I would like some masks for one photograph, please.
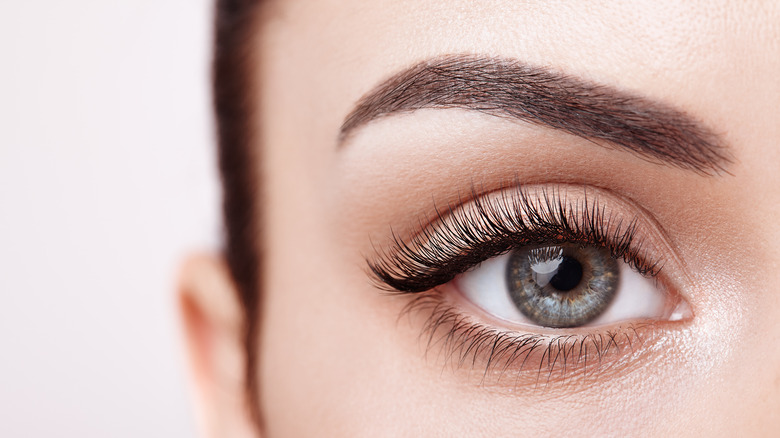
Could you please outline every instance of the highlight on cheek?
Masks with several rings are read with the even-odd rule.
[[[631,363],[644,346],[662,341],[677,322],[692,317],[689,305],[661,273],[666,261],[673,258],[651,219],[630,203],[591,187],[565,186],[543,186],[515,187],[481,196],[473,190],[471,200],[436,212],[434,220],[423,226],[407,241],[394,234],[391,246],[382,248],[376,258],[369,261],[370,270],[379,287],[411,299],[404,313],[427,314],[422,332],[427,335],[427,352],[437,346],[444,357],[460,365],[483,365],[485,377],[515,369],[519,383],[536,371],[535,383],[544,372],[548,380],[576,369],[587,375],[588,367]]]

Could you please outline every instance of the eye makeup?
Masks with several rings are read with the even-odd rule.
[[[460,207],[448,206],[444,209],[436,208],[435,219],[422,227],[407,242],[393,233],[391,246],[367,261],[371,270],[381,288],[401,292],[421,292],[447,282],[480,262],[521,246],[551,244],[572,244],[591,245],[608,249],[613,257],[624,261],[643,275],[655,277],[663,266],[650,258],[639,226],[640,218],[638,213],[625,213],[600,201],[602,190],[567,185],[515,187],[482,197],[472,188],[470,202],[459,201]]]
[[[648,346],[664,340],[665,323],[671,324],[690,318],[690,310],[674,284],[662,273],[667,262],[676,260],[663,232],[647,213],[629,201],[594,187],[566,185],[543,185],[523,186],[516,183],[506,189],[482,195],[473,187],[468,199],[442,209],[437,207],[432,220],[420,221],[420,226],[409,238],[392,233],[391,243],[367,261],[371,275],[379,288],[410,299],[403,313],[424,313],[423,333],[427,335],[427,351],[439,347],[441,355],[456,365],[484,365],[484,376],[494,376],[499,380],[508,370],[516,371],[514,382],[551,382],[579,370],[577,375],[584,376],[606,364],[632,366],[638,362],[630,360]],[[529,305],[522,313],[532,316],[543,300],[550,311],[536,323],[503,318],[480,304],[480,295],[493,292],[476,290],[465,294],[459,289],[458,278],[471,273],[486,261],[497,259],[506,254],[512,254],[514,270],[540,275],[528,268],[546,269],[552,266],[566,270],[551,276],[545,271],[544,282],[531,287],[531,279],[520,286],[531,297],[513,300]],[[657,286],[664,302],[661,313],[610,321],[600,316],[610,303],[599,302],[599,307],[585,311],[579,302],[589,303],[589,294],[611,298],[614,291],[601,292],[576,286],[581,277],[601,279],[581,270],[595,263],[586,261],[581,267],[577,259],[594,255],[597,266],[611,266],[605,273],[618,275],[615,263],[621,263]],[[561,320],[555,309],[570,309],[589,314],[587,318]]]

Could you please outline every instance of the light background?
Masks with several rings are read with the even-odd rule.
[[[1,1],[0,6],[0,437],[185,437],[196,436],[174,298],[174,281],[177,264],[189,249],[217,248],[219,237],[218,198],[208,89],[211,0],[47,0]]]

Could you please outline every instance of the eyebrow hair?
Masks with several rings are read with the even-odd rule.
[[[725,170],[732,159],[726,147],[715,133],[688,115],[663,103],[609,86],[591,82],[545,68],[527,65],[514,59],[468,55],[451,55],[426,60],[390,77],[360,99],[340,127],[339,144],[343,144],[354,130],[378,118],[425,108],[460,108],[524,121],[556,129],[607,146],[628,151],[651,162],[659,162],[707,175],[713,175]]]

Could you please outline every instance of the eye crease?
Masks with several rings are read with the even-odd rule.
[[[459,357],[458,363],[483,363],[505,370],[519,364],[520,369],[532,362],[536,370],[577,369],[572,363],[585,365],[604,360],[610,352],[633,351],[636,342],[645,340],[637,328],[651,327],[652,334],[659,324],[691,318],[689,305],[661,274],[666,258],[673,258],[659,249],[664,245],[654,241],[662,233],[652,232],[655,225],[627,201],[590,187],[547,185],[524,187],[516,184],[510,188],[480,196],[474,189],[470,200],[437,212],[434,219],[405,241],[395,233],[391,245],[369,262],[371,273],[380,287],[404,296],[414,297],[406,311],[418,310],[430,313],[424,328],[429,334],[429,346],[439,344],[446,349],[445,357]]]

